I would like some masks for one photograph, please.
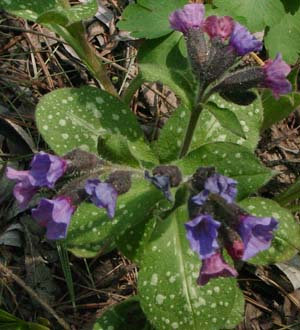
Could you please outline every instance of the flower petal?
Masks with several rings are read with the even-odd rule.
[[[217,252],[208,258],[203,260],[199,276],[197,282],[198,284],[202,286],[209,282],[209,280],[213,278],[224,277],[235,277],[238,275],[237,271],[226,263],[223,258],[219,251]]]
[[[244,244],[244,252],[242,260],[246,260],[254,256],[258,253],[267,249],[271,246],[271,244],[273,237],[273,230],[276,230],[278,226],[278,222],[274,218],[270,217],[258,217],[250,215],[245,216],[240,216],[240,225],[238,231],[242,240]]]
[[[175,30],[179,31],[183,33],[187,33],[189,29],[195,29],[200,28],[204,20],[205,10],[205,8],[203,4],[199,4],[193,3],[195,4],[188,4],[183,7],[183,9],[179,9],[175,11],[169,16],[169,20],[171,28]]]
[[[218,229],[221,224],[217,221],[213,219],[210,215],[200,215],[189,222],[185,223],[185,227],[187,232],[186,236],[190,243],[190,246],[193,251],[197,252],[202,259],[210,257],[219,247],[217,240],[218,233]]]

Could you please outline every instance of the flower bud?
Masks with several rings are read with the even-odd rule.
[[[106,183],[110,183],[115,189],[117,191],[118,195],[128,192],[131,187],[131,173],[128,171],[116,171],[112,173],[111,173],[106,181]]]
[[[169,177],[170,179],[170,185],[171,187],[175,187],[179,186],[179,185],[182,180],[182,175],[178,167],[177,166],[169,165],[162,165],[155,167],[153,170],[153,175],[164,175]]]

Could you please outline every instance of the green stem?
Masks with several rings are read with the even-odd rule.
[[[107,74],[105,67],[101,59],[97,55],[95,50],[92,46],[88,41],[85,35],[85,31],[82,22],[77,22],[65,28],[57,25],[52,25],[51,28],[65,39],[76,52],[81,59],[87,67],[91,73],[99,82],[103,87],[106,91],[113,95],[118,97],[118,94]]]
[[[142,76],[138,74],[130,83],[128,87],[126,89],[123,94],[122,99],[124,102],[124,103],[129,105],[136,90],[140,87],[143,82]]]
[[[188,153],[190,145],[191,144],[195,129],[197,125],[199,117],[203,109],[202,103],[201,102],[204,91],[205,90],[200,88],[195,105],[191,113],[187,129],[186,130],[184,139],[181,148],[179,156],[179,158],[182,158]]]

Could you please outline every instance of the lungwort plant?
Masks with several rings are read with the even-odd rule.
[[[244,298],[237,284],[238,272],[244,261],[260,265],[282,261],[292,257],[300,247],[300,230],[289,211],[274,201],[259,197],[255,192],[271,179],[274,173],[262,165],[254,152],[262,129],[282,118],[281,110],[270,111],[270,104],[290,103],[289,113],[300,99],[287,77],[291,70],[281,54],[273,51],[279,15],[285,20],[290,8],[278,0],[270,1],[214,1],[214,6],[170,0],[159,1],[141,0],[127,7],[119,27],[132,31],[133,36],[146,38],[138,52],[139,73],[120,98],[106,73],[105,67],[85,38],[82,20],[94,15],[97,9],[96,0],[90,0],[71,6],[67,0],[15,0],[0,0],[1,7],[12,13],[44,25],[64,38],[74,49],[102,88],[88,87],[58,89],[42,97],[36,109],[36,123],[42,136],[57,156],[41,152],[35,155],[28,170],[22,171],[7,167],[7,177],[16,181],[14,194],[20,208],[25,209],[37,192],[48,194],[32,207],[32,218],[45,228],[48,240],[63,240],[69,251],[80,257],[93,257],[101,251],[116,248],[139,266],[138,295],[108,311],[95,322],[94,330],[155,329],[202,329],[209,330],[231,328],[240,322],[243,315]],[[158,81],[170,87],[181,102],[159,133],[157,140],[147,140],[135,116],[129,107],[132,97],[141,83]],[[273,57],[265,61],[245,61],[245,56],[256,58],[265,45]],[[266,36],[265,43],[258,39],[243,25],[246,20],[252,31],[260,31],[269,25],[270,31]],[[292,63],[295,59],[293,50],[282,49],[284,57]],[[274,20],[270,20],[270,6],[275,16]],[[251,8],[260,14],[253,18]],[[294,15],[300,16],[296,8]]]

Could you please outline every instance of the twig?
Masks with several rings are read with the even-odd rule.
[[[62,327],[66,330],[71,330],[70,326],[61,318],[56,313],[51,306],[50,306],[36,294],[37,293],[33,290],[28,286],[27,286],[25,282],[4,265],[0,262],[0,273],[2,273],[4,277],[5,276],[12,279],[13,280],[25,291],[35,300],[48,312],[53,316]]]

